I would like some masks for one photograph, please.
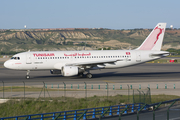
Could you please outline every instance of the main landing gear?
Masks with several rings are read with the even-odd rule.
[[[87,71],[88,73],[86,75],[87,78],[91,79],[92,77],[92,75],[88,69]]]
[[[92,74],[88,72],[86,75],[86,77],[90,79],[91,77],[92,79]],[[84,73],[79,73],[78,75],[79,77],[83,77],[84,75]]]
[[[90,79],[91,77],[92,79],[92,74],[91,73],[87,73],[86,76],[86,77]]]
[[[27,72],[26,79],[30,79],[29,72],[30,74],[30,70],[27,70]]]

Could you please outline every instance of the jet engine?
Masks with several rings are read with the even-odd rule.
[[[71,76],[78,75],[78,67],[74,66],[66,66],[62,67],[61,71],[63,76]]]
[[[61,74],[61,70],[50,70],[50,73],[53,74]]]

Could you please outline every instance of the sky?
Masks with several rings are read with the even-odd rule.
[[[166,22],[168,29],[172,24],[176,28],[180,28],[180,0],[0,0],[0,29],[23,29],[25,24],[27,27],[27,29],[40,28],[100,28],[119,29],[150,28],[148,29],[154,28],[157,23],[162,22]]]

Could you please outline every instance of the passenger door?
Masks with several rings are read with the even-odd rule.
[[[140,52],[136,52],[136,62],[141,62],[141,53]]]
[[[32,57],[30,53],[27,53],[26,56],[26,64],[32,64]]]

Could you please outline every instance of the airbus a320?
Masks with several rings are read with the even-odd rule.
[[[161,48],[164,36],[166,25],[166,23],[158,23],[149,35],[144,41],[137,49],[133,50],[102,50],[80,51],[31,51],[19,53],[15,55],[9,60],[7,60],[4,64],[5,67],[10,69],[19,70],[26,70],[27,72],[26,78],[29,79],[30,77],[29,73],[33,70],[50,70],[51,74],[62,74],[62,76],[73,76],[77,75],[82,77],[86,72],[86,77],[88,78],[92,78],[92,74],[90,72],[91,70],[102,69],[119,68],[126,67],[143,63],[161,58],[166,56],[170,53],[166,51],[161,51]]]

